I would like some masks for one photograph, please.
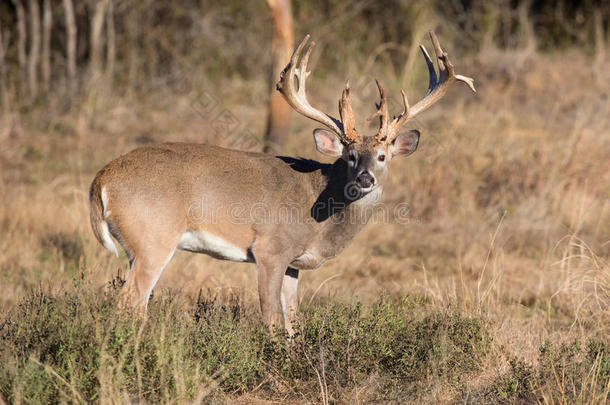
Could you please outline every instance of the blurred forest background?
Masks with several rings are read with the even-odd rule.
[[[188,0],[175,4],[151,0],[126,1],[110,0],[42,0],[5,0],[0,6],[0,79],[3,112],[24,114],[40,108],[56,115],[83,109],[87,101],[89,125],[95,112],[107,110],[119,100],[140,100],[151,93],[176,90],[182,93],[218,86],[227,81],[266,82],[271,62],[271,12],[263,1],[236,2]],[[515,57],[539,51],[552,53],[576,47],[587,53],[597,69],[603,69],[604,47],[608,34],[609,5],[603,1],[568,2],[564,1],[444,1],[390,1],[294,1],[292,5],[297,41],[308,32],[321,44],[315,69],[323,83],[327,75],[352,76],[370,75],[372,70],[383,68],[399,78],[398,84],[407,85],[414,63],[414,49],[429,29],[437,28],[446,45],[459,57],[479,55],[497,50],[519,52]],[[510,70],[504,63],[503,71]]]
[[[409,203],[408,223],[382,218],[374,219],[338,258],[301,277],[301,308],[305,328],[295,347],[279,348],[259,330],[255,267],[178,252],[161,278],[151,302],[152,320],[145,324],[112,316],[112,293],[128,265],[124,257],[118,260],[98,244],[90,230],[87,193],[92,177],[110,160],[142,144],[171,141],[206,142],[242,149],[263,150],[274,81],[272,51],[273,19],[266,1],[181,0],[1,0],[0,5],[0,309],[0,402],[167,402],[206,398],[217,403],[280,401],[292,402],[555,403],[607,404],[610,393],[610,53],[610,3],[606,1],[402,1],[292,1],[295,44],[309,32],[318,45],[312,55],[308,100],[321,110],[334,114],[345,80],[349,78],[359,132],[372,135],[376,124],[367,122],[378,96],[374,79],[384,82],[394,114],[400,109],[400,88],[404,88],[412,102],[425,93],[428,72],[417,45],[430,46],[427,32],[434,29],[460,74],[474,77],[478,94],[456,85],[441,102],[413,123],[423,134],[418,151],[408,159],[396,159],[382,200],[391,213],[398,203]],[[318,159],[311,137],[313,123],[293,112],[281,143],[272,144],[274,151]]]

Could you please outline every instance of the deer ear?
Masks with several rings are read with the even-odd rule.
[[[321,153],[328,156],[334,157],[338,157],[342,155],[344,146],[339,139],[335,134],[329,131],[322,129],[315,129],[313,133],[316,146],[317,150]]]
[[[419,140],[420,132],[417,130],[409,130],[411,131],[404,132],[398,135],[392,143],[392,155],[395,156],[401,155],[402,156],[407,156],[413,153],[417,148]]]

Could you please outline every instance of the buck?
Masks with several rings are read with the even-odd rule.
[[[138,148],[114,160],[97,173],[90,188],[90,218],[94,234],[101,244],[118,256],[118,251],[112,237],[120,244],[129,261],[130,271],[121,292],[120,304],[145,314],[150,293],[177,249],[207,254],[219,259],[256,263],[260,306],[264,323],[271,328],[284,327],[291,335],[297,306],[297,284],[300,270],[317,268],[340,252],[366,224],[379,200],[388,175],[390,161],[397,156],[407,156],[417,149],[420,133],[415,130],[400,132],[402,126],[441,99],[454,82],[463,81],[474,91],[473,79],[455,74],[453,66],[434,33],[429,32],[437,59],[438,74],[424,46],[420,47],[430,72],[427,95],[410,107],[405,92],[401,90],[404,109],[398,116],[390,118],[384,87],[377,80],[380,102],[376,104],[380,130],[373,136],[362,136],[357,133],[348,82],[339,101],[339,120],[311,106],[306,95],[307,63],[314,44],[307,35],[293,53],[290,61],[281,74],[277,89],[293,109],[328,128],[313,130],[315,146],[322,154],[336,158],[331,165],[309,160],[234,150],[203,144],[169,143]]]

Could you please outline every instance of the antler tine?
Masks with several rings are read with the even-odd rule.
[[[401,93],[403,104],[403,112],[399,116],[395,117],[390,125],[389,129],[390,137],[391,138],[401,125],[408,119],[410,107],[408,101],[405,91],[401,88]]]
[[[339,107],[340,115],[343,126],[344,132],[346,137],[352,142],[356,141],[359,137],[355,128],[355,118],[352,107],[351,102],[349,82],[348,80],[343,91],[341,100],[339,102]]]
[[[454,75],[455,79],[464,83],[475,93],[477,92],[477,91],[474,85],[474,79],[472,78],[461,75]]]
[[[465,76],[455,74],[454,67],[447,54],[442,49],[435,33],[431,31],[430,36],[437,59],[438,77],[433,63],[425,47],[422,45],[419,45],[427,65],[429,74],[429,83],[428,90],[425,96],[413,106],[409,108],[408,102],[405,93],[401,90],[405,107],[405,111],[400,115],[394,119],[390,125],[390,130],[385,142],[391,142],[398,134],[399,127],[430,107],[444,96],[448,89],[456,80],[466,83],[473,92],[476,92],[473,79]],[[378,137],[381,138],[382,130],[381,128]]]
[[[309,44],[308,43],[310,36],[308,33],[295,50],[291,57],[290,61],[280,74],[280,79],[276,86],[277,90],[281,93],[288,104],[296,111],[306,117],[316,121],[324,125],[330,129],[345,143],[349,143],[352,141],[344,135],[343,124],[339,120],[312,107],[308,101],[306,95],[306,79],[310,73],[307,70],[307,65],[310,53],[315,45],[313,41]],[[305,54],[302,53],[305,48]],[[297,82],[295,85],[295,77]]]
[[[295,74],[297,78],[298,82],[298,92],[302,97],[306,97],[306,81],[310,74],[307,70],[307,66],[310,55],[315,45],[315,41],[311,41],[307,46],[299,64],[297,69],[295,69]],[[308,38],[309,34],[305,37]]]
[[[408,99],[406,93],[402,88],[401,90],[401,95],[402,97],[404,110],[401,116],[408,116],[410,106],[409,108],[409,106]]]
[[[301,54],[303,49],[307,44],[310,38],[310,34],[306,34],[306,35],[303,40],[302,40],[294,51],[292,55],[288,66],[286,66],[284,70],[289,69],[287,68],[292,67],[296,66],[298,59]]]
[[[389,116],[387,100],[384,88],[380,82],[376,79],[376,85],[377,85],[380,97],[380,101],[377,107],[377,113],[380,119],[380,126],[378,134],[376,136],[376,141],[381,142],[387,140],[389,127],[388,124]]]
[[[427,65],[429,73],[429,83],[428,90],[426,94],[427,95],[431,93],[438,83],[436,71],[433,63],[425,47],[420,44],[420,50],[421,50]]]
[[[453,66],[448,59],[448,55],[442,49],[436,35],[433,31],[429,33],[437,60],[437,62],[439,73],[439,84],[454,76],[453,71]]]

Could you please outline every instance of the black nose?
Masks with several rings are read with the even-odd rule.
[[[356,180],[358,184],[361,188],[368,188],[374,185],[375,181],[375,179],[368,171],[364,171],[358,175],[356,179]]]

